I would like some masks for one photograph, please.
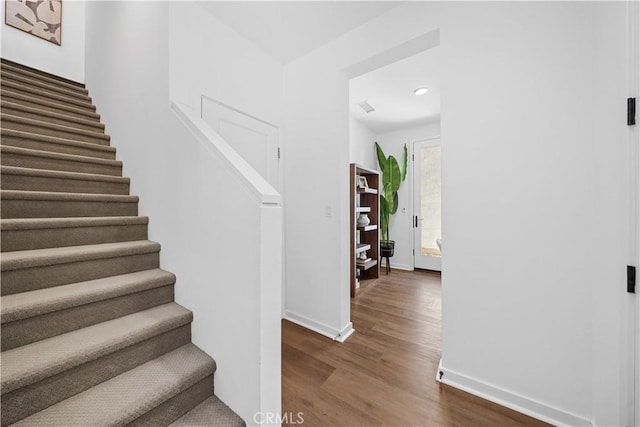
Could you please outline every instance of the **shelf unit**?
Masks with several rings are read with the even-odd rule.
[[[379,277],[378,255],[379,251],[379,234],[378,230],[379,218],[379,201],[380,175],[378,171],[365,168],[356,164],[350,164],[350,179],[351,189],[350,193],[351,243],[350,259],[351,270],[350,288],[352,297],[356,296],[366,285],[367,280]],[[370,224],[360,228],[356,222],[359,214],[367,214],[370,220]],[[369,188],[358,188],[358,176],[365,176]],[[358,258],[364,250],[370,259],[364,263]],[[358,271],[360,287],[357,287]]]

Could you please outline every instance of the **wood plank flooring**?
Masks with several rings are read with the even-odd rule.
[[[441,305],[440,275],[434,273],[418,271],[410,272],[395,270],[388,276],[383,274],[351,301],[351,314],[356,332],[343,345],[287,321],[283,321],[282,402],[283,415],[289,414],[290,425],[300,425],[299,412],[304,420],[303,426],[492,426],[539,426],[547,424],[437,382],[435,376],[439,360]]]

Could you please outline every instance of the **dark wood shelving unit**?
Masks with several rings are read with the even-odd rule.
[[[350,179],[351,189],[350,194],[351,242],[351,249],[350,253],[351,259],[351,278],[350,283],[351,297],[356,296],[360,289],[357,285],[358,270],[360,274],[359,280],[363,281],[379,277],[379,267],[378,263],[379,253],[379,197],[380,175],[378,171],[365,168],[356,164],[350,164]],[[362,213],[367,214],[370,220],[370,224],[363,227],[358,227],[356,222],[358,217]],[[369,188],[358,188],[358,176],[365,176]],[[364,263],[359,261],[358,256],[365,250],[369,259]]]

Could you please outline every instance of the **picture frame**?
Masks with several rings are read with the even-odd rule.
[[[34,1],[16,0],[6,0],[5,5],[5,24],[52,43],[59,46],[61,45],[62,0],[38,0]]]
[[[364,176],[359,175],[358,178],[358,185],[357,185],[359,189],[364,189],[369,188],[368,181],[367,183],[367,178]]]

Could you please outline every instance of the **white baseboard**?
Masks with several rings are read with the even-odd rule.
[[[441,358],[436,376],[437,381],[467,392],[500,405],[532,417],[557,426],[591,426],[595,425],[591,421],[587,419],[526,397],[487,383],[444,368]]]
[[[407,271],[414,271],[414,267],[412,266],[401,264],[397,264],[391,263],[391,270],[395,269]],[[386,262],[381,262],[380,265],[381,272],[383,271],[382,270],[386,268]]]
[[[337,337],[333,338],[338,342],[343,343],[356,331],[353,327],[353,323],[349,322],[340,332]]]
[[[396,265],[392,264],[391,266],[392,270],[394,269],[398,270],[409,271],[414,271],[414,269],[412,266],[400,265]]]
[[[331,327],[321,322],[318,322],[296,313],[288,310],[285,311],[284,319],[290,321],[315,332],[339,342],[344,342],[354,331],[352,322],[347,322],[349,323],[339,330]]]

